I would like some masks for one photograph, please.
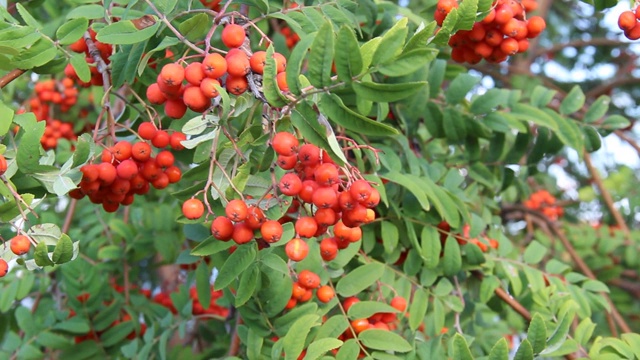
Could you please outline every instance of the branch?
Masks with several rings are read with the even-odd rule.
[[[9,72],[0,78],[0,89],[4,88],[7,85],[18,77],[26,72],[25,70],[18,69],[14,69]]]
[[[556,45],[546,48],[540,48],[531,53],[531,57],[535,58],[545,54],[558,52],[568,47],[575,47],[598,46],[608,46],[612,47],[619,46],[628,46],[630,43],[627,41],[623,41],[615,39],[603,38],[592,38],[594,39],[586,40],[578,39],[562,43],[554,44]]]
[[[630,136],[625,132],[620,130],[615,130],[615,134],[634,148],[640,157],[640,145]]]
[[[590,154],[585,151],[584,154],[584,160],[588,170],[591,175],[594,182],[598,188],[603,199],[607,207],[616,221],[616,222],[624,234],[626,245],[629,245],[631,241],[630,238],[630,231],[625,221],[620,212],[615,206],[613,199],[611,195],[604,185],[599,173],[592,163]]]

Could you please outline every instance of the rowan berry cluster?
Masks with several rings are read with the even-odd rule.
[[[133,320],[130,314],[123,309],[119,314],[117,319],[116,319],[104,328],[93,328],[85,334],[75,336],[74,341],[77,344],[90,340],[99,341],[102,334],[120,324]],[[77,308],[82,306],[84,314],[87,308],[86,304],[90,299],[91,297],[89,293],[84,292],[75,297],[75,301],[72,301],[71,304],[75,304]],[[137,337],[141,337],[145,334],[147,327],[144,322],[140,322],[139,330],[133,330],[127,335],[127,339],[132,340]],[[134,286],[130,286],[130,291],[135,291],[148,298],[150,297],[150,290],[139,289]],[[125,291],[125,287],[114,284],[110,286],[117,292],[122,293]],[[72,308],[68,317],[68,318],[72,318],[77,315],[76,311]],[[103,305],[108,306],[113,302],[112,301],[108,301]]]
[[[159,74],[156,82],[147,87],[146,96],[151,103],[157,105],[164,105],[165,114],[170,118],[179,119],[183,117],[188,108],[195,112],[204,112],[211,107],[213,99],[219,96],[218,88],[224,85],[228,92],[235,95],[241,95],[248,89],[249,85],[247,75],[251,72],[262,76],[266,59],[266,51],[255,52],[250,56],[244,51],[238,48],[244,44],[246,37],[245,29],[241,25],[235,24],[229,24],[224,27],[221,37],[223,43],[230,49],[224,57],[218,53],[212,53],[205,55],[201,62],[191,62],[184,66],[180,63],[171,63],[164,65]],[[276,62],[278,75],[277,80],[281,90],[286,91],[286,76],[284,72],[286,65],[286,58],[281,54],[275,52],[274,57]]]
[[[529,40],[538,36],[546,28],[546,22],[542,17],[536,16],[527,18],[527,13],[536,9],[538,4],[535,0],[498,0],[493,2],[493,7],[483,20],[476,22],[471,30],[460,30],[450,38],[449,44],[452,48],[451,57],[455,62],[476,64],[483,59],[489,62],[496,63],[506,61],[509,56],[527,51],[529,46]],[[436,7],[435,19],[440,26],[451,10],[458,7],[458,0],[439,0]]]
[[[130,205],[134,199],[134,195],[142,195],[147,193],[152,185],[156,189],[166,188],[169,184],[178,182],[182,175],[180,168],[174,165],[175,158],[172,152],[168,150],[161,150],[169,146],[175,150],[180,150],[184,148],[180,142],[186,138],[183,133],[175,132],[170,135],[165,130],[158,130],[151,122],[144,122],[139,126],[138,133],[145,140],[150,140],[151,144],[146,141],[140,141],[132,144],[128,141],[119,141],[114,146],[104,149],[101,155],[101,163],[84,165],[81,169],[83,176],[78,188],[70,192],[70,196],[77,199],[82,199],[86,194],[93,203],[102,204],[105,211],[114,212],[122,205]],[[152,145],[160,150],[155,157],[153,155]]]
[[[61,80],[49,79],[36,82],[34,87],[35,95],[28,102],[30,111],[34,113],[38,121],[46,121],[45,131],[41,139],[41,144],[45,150],[56,149],[60,137],[72,141],[76,139],[77,135],[74,131],[74,124],[70,122],[65,122],[55,118],[53,114],[57,113],[56,109],[63,113],[68,112],[72,106],[76,104],[78,100],[78,90],[75,86],[75,81],[68,77],[66,77]],[[24,109],[18,112],[24,112]]]
[[[524,206],[530,209],[535,210],[542,212],[545,216],[552,220],[556,220],[562,216],[564,212],[564,209],[556,204],[556,198],[547,191],[545,190],[538,190],[532,194],[528,199],[524,201]]]
[[[191,287],[189,290],[189,295],[192,300],[192,315],[201,315],[205,314],[216,315],[222,318],[226,318],[229,314],[229,309],[219,305],[215,302],[223,296],[223,292],[219,290],[217,291],[211,289],[211,298],[209,307],[205,309],[200,302],[197,293],[196,287]],[[177,314],[178,312],[174,305],[169,292],[160,292],[153,297],[153,301],[169,309],[173,314]]]
[[[618,25],[620,29],[624,31],[624,36],[631,40],[636,40],[640,39],[640,4],[634,9],[625,11],[620,14],[618,20]]]
[[[84,37],[69,45],[69,49],[77,53],[85,53],[85,60],[90,66],[91,79],[89,82],[85,82],[79,79],[74,68],[69,63],[64,70],[66,76],[77,81],[80,86],[84,87],[88,87],[92,85],[97,86],[103,86],[103,78],[97,67],[95,65],[95,60],[91,54]],[[90,37],[97,50],[99,51],[101,59],[108,65],[110,62],[109,58],[113,52],[113,45],[102,43],[96,39],[96,33],[93,29],[89,28]]]

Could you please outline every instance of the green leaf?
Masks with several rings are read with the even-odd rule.
[[[14,110],[7,106],[2,102],[0,100],[0,136],[3,136],[8,133],[12,123],[14,115]]]
[[[573,113],[579,110],[584,105],[585,101],[585,95],[579,86],[576,84],[563,100],[560,105],[559,112],[564,115],[568,115]]]
[[[155,23],[152,25],[143,29],[137,29],[135,25],[129,20],[123,20],[106,26],[98,31],[96,38],[99,41],[105,43],[122,45],[129,44],[133,44],[144,41],[152,37],[158,29],[161,23],[154,16]]]
[[[413,294],[413,298],[409,307],[409,325],[412,331],[416,331],[423,322],[428,308],[429,296],[426,290],[422,288],[417,288]]]
[[[577,343],[584,346],[588,343],[596,327],[596,326],[590,318],[584,318],[578,325],[574,332],[573,338],[575,339]],[[623,334],[621,338],[625,339],[625,334]],[[640,344],[640,342],[637,343]],[[637,357],[640,358],[640,356]]]
[[[535,313],[529,325],[529,328],[527,334],[527,338],[531,344],[534,353],[538,354],[543,351],[546,346],[547,335],[547,331],[545,323],[543,318],[539,313]]]
[[[257,253],[255,244],[251,243],[239,247],[229,257],[221,267],[214,284],[214,289],[219,290],[225,288],[233,281],[255,261]]]
[[[54,44],[44,38],[40,38],[26,50],[21,51],[19,55],[13,58],[11,63],[13,67],[21,69],[30,69],[44,65],[55,58],[57,50]]]
[[[344,342],[335,338],[324,338],[315,341],[310,344],[307,349],[306,355],[303,360],[314,360],[318,359],[327,352],[334,349],[340,347]]]
[[[625,117],[620,115],[611,115],[606,118],[602,124],[602,128],[609,130],[615,130],[622,129],[627,127],[631,124],[629,120]]]
[[[34,258],[36,265],[41,266],[53,266],[54,262],[49,258],[47,246],[44,242],[40,241],[37,245],[35,249],[34,256]]]
[[[244,305],[253,295],[256,289],[257,285],[258,277],[260,276],[260,272],[259,268],[256,264],[252,264],[247,270],[242,273],[238,287],[236,292],[235,305],[237,307]]]
[[[404,52],[398,57],[391,62],[384,64],[378,65],[377,71],[387,76],[394,77],[398,77],[411,74],[427,65],[431,61],[435,59],[438,53],[438,50],[431,48],[419,48]]]
[[[399,234],[398,229],[394,223],[387,221],[383,221],[381,224],[381,233],[383,245],[386,253],[392,253],[393,251],[397,247],[399,239]]]
[[[159,44],[155,48],[148,51],[146,53],[142,58],[138,65],[137,70],[138,76],[142,75],[142,74],[147,67],[148,62],[153,54],[160,51],[164,50],[169,47],[174,46],[181,42],[175,37],[165,36]],[[205,16],[206,19],[206,14],[199,14]]]
[[[551,101],[554,97],[557,92],[556,90],[552,90],[540,85],[538,85],[533,89],[530,100],[532,105],[538,108],[543,108],[547,106]]]
[[[569,332],[571,324],[575,316],[576,310],[570,307],[575,305],[573,302],[567,302],[561,310],[561,313],[565,307],[569,309],[565,311],[564,315],[560,316],[558,323],[558,326],[547,340],[547,348],[539,354],[543,355],[551,353],[560,348],[565,340]]]
[[[533,360],[534,356],[532,347],[530,343],[526,338],[525,340],[523,340],[518,349],[515,355],[514,360]]]
[[[90,327],[88,321],[80,317],[72,317],[72,318],[56,324],[53,327],[54,330],[59,330],[67,333],[84,335],[90,331]]]
[[[28,11],[19,1],[15,4],[18,12],[26,24],[30,26],[39,30],[42,29],[42,26]]]
[[[527,247],[524,253],[523,258],[526,263],[532,264],[536,264],[540,262],[544,257],[547,251],[547,248],[536,240],[533,240]]]
[[[418,49],[424,48],[427,44],[428,40],[434,35],[434,30],[436,29],[437,25],[436,21],[432,21],[422,28],[423,25],[421,24],[416,31],[416,33],[411,36],[404,48],[403,55],[408,52]]]
[[[362,332],[358,335],[358,338],[363,345],[371,349],[386,351],[409,352],[414,348],[403,337],[393,332],[377,329],[369,329]]]
[[[457,332],[453,339],[453,358],[461,360],[472,360],[473,358],[465,338]]]
[[[471,104],[470,111],[474,114],[478,115],[482,114],[486,114],[492,111],[501,105],[505,105],[506,101],[506,97],[505,94],[508,90],[494,88],[489,90],[481,96],[475,97]]]
[[[310,51],[308,65],[308,77],[311,84],[317,88],[322,88],[331,84],[331,72],[334,54],[334,34],[332,25],[328,22],[325,22],[315,35],[314,40],[310,48]]]
[[[176,5],[178,1],[179,0],[155,0],[154,3],[160,12],[166,15],[168,15],[172,12]]]
[[[467,136],[467,124],[464,117],[460,113],[458,110],[450,107],[444,108],[443,119],[443,125],[445,134],[448,140],[455,142],[460,142],[464,140]]]
[[[403,17],[393,25],[394,26],[385,33],[372,57],[371,64],[373,66],[386,63],[395,58],[400,52],[405,42],[408,31],[407,22],[408,24],[408,17]]]
[[[360,352],[360,348],[357,341],[354,339],[350,339],[345,341],[336,355],[336,359],[347,360],[356,360]]]
[[[440,260],[440,256],[442,248],[442,244],[440,240],[440,235],[436,229],[432,227],[425,226],[422,230],[421,235],[421,253],[424,265],[427,269],[432,269],[436,268]]]
[[[276,61],[273,57],[274,50],[272,45],[267,50],[265,65],[263,74],[263,92],[265,97],[270,104],[275,107],[283,107],[286,103],[283,98],[281,92],[279,88],[276,80],[277,72]]]
[[[320,316],[313,314],[309,314],[301,317],[295,321],[283,339],[285,356],[285,360],[293,359],[297,359],[305,346],[305,341],[312,327],[317,326],[317,322]]]
[[[533,122],[537,125],[543,126],[558,132],[558,124],[545,112],[541,110],[530,105],[524,104],[517,104],[512,107],[512,114],[517,118],[521,120]]]
[[[461,2],[458,8],[458,17],[456,27],[457,29],[466,30],[471,30],[476,20],[476,15],[478,11],[478,0],[466,0]]]
[[[340,148],[334,149],[330,143],[335,137],[326,127],[321,124],[318,118],[318,115],[306,102],[302,102],[291,112],[291,122],[301,134],[303,138],[309,142],[318,146],[326,150],[331,154],[333,158],[346,164],[347,160]]]
[[[548,113],[554,120],[558,126],[558,130],[556,134],[561,141],[566,145],[571,147],[575,149],[581,154],[584,146],[583,137],[579,126],[572,120],[568,118],[563,117],[559,115],[550,109],[543,110]]]
[[[68,45],[73,43],[81,38],[88,27],[88,20],[85,18],[76,18],[67,22],[58,28],[56,32],[56,36],[58,41],[61,45]]]
[[[234,243],[230,241],[225,242],[217,239],[211,236],[201,242],[191,251],[191,255],[200,256],[205,256],[212,255],[225,250],[229,249]]]
[[[600,281],[596,280],[591,280],[592,279],[585,281],[585,282],[582,286],[583,289],[586,290],[593,292],[604,292],[609,293],[610,291],[606,284]]]
[[[625,334],[621,334],[621,336],[622,340],[626,342],[631,348],[630,350],[631,350],[637,359],[640,359],[640,334],[634,333],[623,333]]]
[[[327,115],[331,120],[342,126],[359,134],[377,136],[392,135],[399,134],[398,130],[388,125],[377,122],[361,115],[346,107],[338,96],[334,94],[323,94],[320,101],[319,106],[322,113]]]
[[[300,77],[302,65],[305,59],[309,49],[314,39],[314,37],[310,35],[302,38],[295,46],[287,60],[286,75],[286,80],[289,90],[292,94],[299,95],[301,94],[300,83],[299,77]]]
[[[484,303],[488,302],[494,295],[495,291],[501,284],[499,279],[495,276],[491,275],[492,276],[485,276],[482,280],[480,288],[480,301]]]
[[[65,263],[69,261],[73,258],[73,243],[69,236],[65,234],[62,234],[55,247],[53,252],[52,257],[53,262],[57,264],[61,264]]]
[[[72,346],[72,342],[66,337],[49,331],[43,331],[38,334],[36,338],[36,342],[42,346],[52,349],[58,349],[56,350],[66,349]]]
[[[89,20],[103,18],[105,15],[105,9],[102,5],[94,4],[89,5],[84,5],[71,9],[65,18],[70,19],[79,18],[83,17],[89,19]]]
[[[602,145],[602,140],[600,135],[596,129],[592,126],[582,126],[581,128],[584,138],[585,150],[588,152],[592,152],[596,151],[600,149]]]
[[[349,327],[349,323],[346,317],[342,314],[338,314],[331,317],[326,320],[320,327],[316,334],[315,339],[328,338],[336,338],[345,331]]]
[[[200,261],[195,271],[196,289],[198,300],[201,304],[204,309],[209,308],[211,299],[211,292],[210,279],[211,271],[205,261]]]
[[[368,263],[370,264],[363,265],[348,273],[337,283],[336,292],[342,296],[346,297],[355,295],[363,291],[381,278],[384,272],[384,265],[379,263]]]
[[[356,94],[364,99],[379,102],[395,102],[410,96],[421,90],[428,83],[424,82],[413,82],[393,84],[389,84],[369,82],[354,82],[352,85]]]
[[[451,82],[449,86],[445,92],[446,101],[450,104],[455,104],[459,103],[464,99],[467,94],[480,80],[478,77],[468,74],[464,73],[459,75]]]
[[[589,107],[585,114],[583,119],[585,123],[590,124],[596,122],[602,118],[608,112],[609,106],[611,102],[611,97],[604,95],[599,96]]]
[[[337,76],[339,81],[343,81],[347,84],[351,83],[352,79],[362,71],[363,63],[357,39],[352,28],[345,25],[339,30],[335,46],[335,64]]]
[[[104,347],[109,347],[117,344],[126,338],[135,328],[133,321],[126,321],[118,324],[110,328],[100,335],[100,339],[101,343]]]
[[[457,274],[461,269],[462,265],[460,249],[459,245],[456,239],[452,237],[448,237],[445,244],[444,253],[442,260],[442,264],[443,270],[445,276],[453,276]]]
[[[489,360],[508,360],[509,358],[509,349],[508,344],[505,338],[501,338],[492,348],[489,354],[488,359]]]
[[[380,302],[376,301],[361,301],[352,305],[348,310],[347,315],[352,319],[356,319],[367,318],[377,313],[397,313],[398,310],[385,303]]]
[[[398,184],[405,188],[417,199],[421,206],[425,211],[430,211],[430,206],[429,201],[423,189],[411,179],[405,175],[398,172],[390,172],[392,173],[381,174],[380,176],[381,178]]]

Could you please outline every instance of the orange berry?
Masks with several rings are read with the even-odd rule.
[[[240,95],[246,91],[248,87],[247,79],[243,76],[240,77],[228,76],[226,80],[226,84],[225,84],[227,91],[235,95]]]
[[[225,210],[226,216],[233,221],[237,222],[245,220],[248,214],[248,208],[246,204],[243,200],[237,199],[232,200],[226,205]]]
[[[187,109],[187,105],[183,101],[179,99],[172,99],[166,101],[164,108],[165,115],[171,118],[176,119],[181,119],[185,114]]]
[[[10,248],[13,253],[17,255],[22,255],[26,254],[29,250],[31,246],[31,242],[27,236],[23,235],[17,235],[10,240]]]
[[[289,259],[296,262],[301,261],[307,256],[309,251],[309,247],[306,242],[299,238],[294,238],[287,243],[285,247],[285,251]]]
[[[6,261],[6,260],[0,258],[0,277],[5,277],[8,272],[8,264]]]
[[[316,293],[317,298],[320,302],[327,303],[333,299],[335,295],[335,292],[332,287],[328,286],[329,285],[326,285],[319,287]]]
[[[266,52],[264,51],[256,51],[250,58],[250,66],[253,72],[260,74],[263,74],[264,68],[266,61]]]
[[[199,199],[192,198],[184,202],[182,206],[182,211],[185,217],[192,220],[199,219],[203,215],[205,210],[204,205]]]
[[[246,36],[246,32],[242,26],[235,24],[229,24],[224,27],[221,36],[221,40],[227,47],[232,48],[236,48],[241,46],[244,42]]]
[[[274,220],[268,220],[263,223],[260,227],[260,231],[265,241],[272,243],[279,241],[282,235],[283,231],[283,227],[278,221]]]
[[[216,85],[220,86],[220,82],[218,80],[211,78],[206,78],[201,82],[200,87],[200,89],[205,97],[210,98],[214,98],[218,96],[219,92],[217,88],[216,89]]]
[[[160,73],[160,77],[165,84],[171,86],[175,86],[181,84],[185,77],[185,69],[179,64],[175,63],[165,64]]]
[[[205,95],[201,90],[200,86],[190,86],[185,89],[183,97],[184,104],[188,106],[192,110],[196,112],[203,112],[207,110],[207,108],[211,106],[210,98]]]
[[[247,75],[251,68],[249,59],[246,54],[242,52],[238,52],[234,54],[226,57],[227,65],[227,71],[229,75],[236,77],[242,77]]]
[[[8,164],[6,159],[1,153],[0,155],[0,176],[4,174],[6,171],[8,167]]]
[[[202,63],[198,62],[193,62],[188,65],[185,69],[185,78],[191,85],[199,86],[203,79],[207,76],[204,71]]]
[[[217,53],[207,54],[203,60],[202,63],[203,70],[206,75],[211,78],[217,79],[223,76],[227,71],[227,63],[224,57]]]
[[[276,79],[277,84],[280,91],[286,92],[289,91],[289,90],[286,78],[286,71],[285,73],[284,71],[277,74]]]
[[[351,326],[355,332],[357,334],[370,328],[370,324],[368,320],[369,319],[356,319],[351,322]]]

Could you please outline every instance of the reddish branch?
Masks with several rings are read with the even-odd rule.
[[[624,131],[620,130],[615,130],[615,134],[634,148],[640,157],[640,146],[629,134]]]
[[[591,160],[591,157],[589,153],[585,151],[584,154],[584,160],[588,170],[590,173],[594,183],[595,183],[607,207],[611,213],[620,229],[622,230],[624,235],[627,242],[630,242],[630,231],[626,223],[619,210],[615,206],[613,199],[611,195],[604,185],[601,177],[598,171],[594,166]]]
[[[0,78],[0,89],[4,88],[5,86],[17,78],[21,75],[25,73],[25,70],[18,69],[14,69]]]

